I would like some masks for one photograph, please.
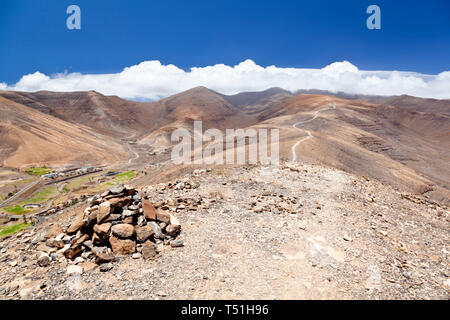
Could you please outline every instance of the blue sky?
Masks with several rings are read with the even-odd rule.
[[[173,64],[184,70],[194,67],[203,67],[221,63],[233,66],[249,58],[262,67],[273,65],[279,67],[322,68],[334,62],[346,60],[362,70],[390,70],[413,71],[425,74],[436,74],[450,69],[450,0],[409,1],[354,0],[340,1],[285,1],[216,0],[200,1],[158,1],[30,0],[5,1],[0,2],[0,81],[10,85],[16,83],[24,75],[38,71],[49,76],[56,73],[73,72],[100,74],[120,72],[124,68],[149,60],[158,60],[163,64]],[[66,9],[71,3],[81,7],[82,30],[67,30],[66,25]],[[366,7],[376,3],[381,9],[381,30],[367,30],[366,25]]]

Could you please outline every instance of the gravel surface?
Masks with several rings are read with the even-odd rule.
[[[180,221],[183,230],[177,239],[183,240],[183,246],[175,247],[162,243],[157,244],[159,254],[152,261],[130,256],[121,257],[102,268],[88,263],[77,263],[83,271],[68,275],[66,270],[75,263],[62,257],[42,267],[36,263],[41,253],[38,247],[46,237],[54,237],[70,224],[75,215],[84,208],[73,208],[35,227],[0,241],[0,299],[448,299],[450,287],[449,252],[449,208],[424,198],[408,195],[378,182],[326,167],[285,163],[277,173],[255,167],[217,168],[210,170],[198,170],[175,181],[146,187],[142,192],[155,204],[166,205]]]

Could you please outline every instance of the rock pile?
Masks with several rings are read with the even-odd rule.
[[[180,223],[172,214],[161,209],[157,209],[147,200],[142,198],[139,192],[133,188],[119,184],[100,195],[88,199],[88,207],[72,222],[65,232],[52,239],[47,240],[46,246],[59,249],[55,254],[62,253],[67,259],[92,260],[99,264],[109,263],[114,260],[116,256],[131,255],[135,258],[151,259],[157,255],[156,244],[160,243],[169,244],[174,247],[181,246],[183,242],[175,240],[181,229]],[[42,266],[48,262],[44,256],[37,263]]]
[[[247,210],[251,210],[256,213],[271,212],[275,214],[279,214],[283,212],[295,214],[301,211],[303,204],[299,202],[297,197],[290,197],[275,193],[265,192],[260,195],[256,196],[251,196],[251,201],[246,207]]]
[[[195,182],[188,179],[183,179],[179,180],[176,180],[176,181],[172,183],[172,182],[165,184],[161,184],[157,185],[157,191],[159,192],[163,192],[166,190],[176,190],[180,191],[182,190],[197,189],[199,186],[199,184]]]

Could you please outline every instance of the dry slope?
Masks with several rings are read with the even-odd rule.
[[[1,150],[0,154],[2,165],[10,167],[20,167],[32,165],[49,165],[64,164],[70,162],[89,162],[93,164],[112,163],[127,155],[121,145],[102,135],[94,132],[88,127],[81,125],[75,125],[57,118],[4,98],[0,96],[0,142]]]

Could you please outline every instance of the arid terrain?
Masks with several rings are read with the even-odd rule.
[[[24,168],[28,166],[58,165],[74,163],[88,165],[109,164],[136,156],[126,143],[133,141],[150,151],[163,151],[171,147],[170,135],[173,130],[182,127],[192,129],[193,120],[203,120],[203,129],[216,128],[222,130],[226,128],[275,127],[281,129],[281,158],[292,160],[292,146],[309,132],[314,136],[296,147],[297,160],[329,165],[351,173],[364,174],[385,182],[444,201],[449,198],[450,169],[449,137],[450,101],[414,98],[406,96],[378,99],[381,104],[370,102],[374,97],[348,100],[329,95],[302,94],[294,95],[277,87],[266,91],[224,96],[201,86],[155,102],[139,103],[102,95],[95,92],[56,93],[48,92],[27,93],[2,91],[0,104],[2,108],[1,129],[1,155],[4,168]],[[306,121],[314,117],[316,111],[321,111],[313,121]],[[300,127],[293,128],[294,123],[302,122]],[[326,111],[331,105],[336,108]]]
[[[448,299],[450,290],[449,250],[450,156],[450,101],[401,96],[395,97],[349,96],[324,92],[291,92],[278,88],[226,96],[201,86],[154,102],[134,102],[92,91],[65,93],[0,91],[0,234],[0,299],[384,299]],[[133,255],[117,256],[106,267],[91,253],[79,228],[69,232],[92,198],[119,184],[131,185],[159,211],[169,212],[181,223],[181,232],[176,239],[182,241],[183,246],[172,246],[168,238],[152,238],[157,256],[144,260],[145,245],[134,239]],[[172,131],[182,127],[192,131],[194,120],[203,120],[203,129],[274,128],[280,131],[280,167],[274,171],[257,164],[237,166],[174,165],[170,159]],[[136,209],[122,208],[142,217],[138,221],[123,214],[122,223],[144,227],[153,221],[135,202]],[[78,239],[84,251],[67,258],[65,253]],[[102,224],[97,215],[97,229],[88,236],[99,235]],[[173,224],[160,220],[162,231]],[[110,193],[103,195],[119,203]]]
[[[130,256],[118,258],[111,270],[102,273],[95,265],[80,261],[81,273],[68,274],[69,267],[76,265],[62,256],[41,268],[36,262],[41,250],[52,250],[44,244],[68,227],[80,209],[73,208],[35,227],[2,241],[0,292],[2,298],[41,299],[353,299],[447,299],[449,295],[449,255],[448,208],[396,190],[381,183],[332,169],[319,166],[302,164],[284,164],[277,174],[263,174],[260,167],[216,168],[210,170],[197,170],[176,180],[146,187],[141,190],[152,202],[165,202],[181,222],[182,230],[179,237],[184,243],[183,247],[173,248],[162,243],[157,244],[158,256],[151,260],[134,259]]]

